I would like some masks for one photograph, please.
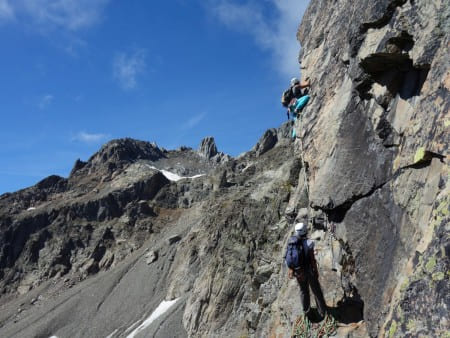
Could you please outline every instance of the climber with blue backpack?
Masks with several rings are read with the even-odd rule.
[[[326,304],[320,285],[318,277],[318,269],[314,254],[314,241],[307,238],[307,226],[303,223],[300,222],[295,225],[295,234],[289,238],[285,256],[285,261],[288,268],[288,276],[290,280],[295,276],[300,287],[302,304],[305,315],[311,315],[309,287],[312,290],[319,315],[323,318],[327,310]]]
[[[281,102],[284,107],[288,108],[287,112],[288,120],[290,117],[290,112],[295,120],[298,115],[309,100],[309,95],[307,95],[307,90],[306,88],[310,86],[310,82],[308,77],[305,81],[300,82],[299,78],[293,78],[291,79],[289,88],[282,93]]]
[[[302,109],[305,107],[309,100],[308,89],[306,88],[310,86],[309,78],[306,79],[306,81],[300,82],[300,80],[296,78],[292,78],[290,83],[290,87],[282,93],[281,101],[282,105],[287,108],[287,113],[288,121],[290,118],[290,114],[292,114],[294,122],[297,120]],[[294,125],[292,132],[292,138],[296,138],[296,130]]]

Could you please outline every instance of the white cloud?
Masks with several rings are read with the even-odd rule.
[[[110,135],[99,133],[89,133],[82,131],[78,133],[72,138],[73,141],[77,141],[87,143],[95,143],[100,142],[108,138],[109,136]]]
[[[190,129],[196,126],[197,125],[205,118],[206,114],[207,113],[203,112],[194,116],[189,119],[183,124],[182,125],[182,129]]]
[[[87,28],[97,23],[101,18],[103,10],[110,0],[15,0],[8,5],[8,0],[0,0],[0,14],[3,8],[8,8],[25,22],[31,22],[45,29],[52,28],[61,28],[72,31],[76,31],[82,29]]]
[[[145,61],[145,50],[138,50],[128,54],[123,52],[117,54],[113,61],[113,75],[116,80],[118,80],[120,85],[123,89],[128,90],[135,88],[137,84],[137,78],[145,69],[146,64]]]
[[[14,18],[14,13],[13,9],[9,3],[8,0],[0,0],[0,22],[2,21],[6,21]]]
[[[300,23],[303,14],[309,1],[305,0],[268,0],[263,3],[269,3],[274,10],[264,10],[261,3],[254,0],[248,0],[239,2],[236,0],[210,0],[208,3],[208,8],[219,21],[229,28],[250,35],[261,49],[267,50],[272,54],[274,65],[281,75],[289,77],[298,75],[300,68],[298,61],[298,57],[300,46],[296,38],[297,29]]]
[[[87,43],[79,37],[79,32],[93,26],[102,20],[104,10],[111,0],[0,0],[0,24],[13,23],[26,29],[51,38],[60,48],[73,57],[77,57],[81,49],[86,47]]]
[[[42,110],[47,108],[53,102],[54,98],[54,96],[50,94],[47,94],[42,97],[41,98],[38,105],[39,109],[41,109]]]

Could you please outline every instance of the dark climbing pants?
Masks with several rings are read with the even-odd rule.
[[[308,313],[310,309],[310,297],[309,286],[313,293],[318,311],[321,316],[324,316],[326,312],[326,305],[319,281],[313,273],[308,271],[304,274],[303,279],[297,276],[297,280],[300,286],[301,298],[304,313]]]

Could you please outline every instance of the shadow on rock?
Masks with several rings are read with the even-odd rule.
[[[357,323],[363,320],[363,310],[364,304],[362,300],[358,297],[353,297],[351,298],[344,298],[338,302],[336,307],[329,307],[328,312],[337,322],[347,324],[353,323]]]
[[[311,323],[317,323],[321,322],[324,318],[324,316],[321,316],[317,308],[311,308],[306,315],[308,319]]]

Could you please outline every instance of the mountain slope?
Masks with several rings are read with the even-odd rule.
[[[7,336],[89,336],[125,335],[126,330],[152,312],[163,299],[179,299],[172,316],[166,320],[168,332],[191,333],[215,330],[203,323],[209,315],[225,319],[234,313],[228,303],[231,297],[243,292],[255,273],[248,265],[248,260],[256,260],[272,251],[275,244],[267,240],[269,228],[279,220],[287,202],[291,187],[296,185],[301,162],[293,156],[292,141],[289,137],[289,124],[278,130],[269,130],[253,150],[235,160],[223,155],[206,156],[184,148],[161,158],[141,156],[150,145],[128,139],[109,142],[80,169],[74,171],[61,191],[46,191],[46,197],[32,199],[35,209],[29,210],[29,204],[17,205],[4,225],[3,250],[4,292],[0,333]],[[227,293],[213,296],[210,307],[198,313],[195,309],[202,286],[210,278]],[[10,195],[2,196],[2,207],[7,208],[23,195],[37,196],[43,188],[42,182],[35,187]],[[176,165],[193,176],[174,181],[167,180],[168,170]],[[181,325],[183,313],[186,322],[189,316],[206,316],[185,331]],[[165,329],[156,322],[138,334],[148,334]],[[132,144],[129,156],[108,149],[127,148]],[[7,295],[17,290],[22,295],[16,298]],[[271,228],[272,236],[278,237],[276,229]],[[154,169],[163,163],[165,170]],[[234,277],[229,274],[229,268],[235,271]]]

